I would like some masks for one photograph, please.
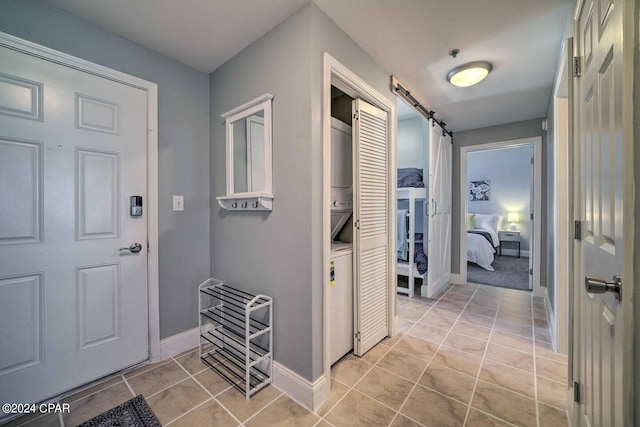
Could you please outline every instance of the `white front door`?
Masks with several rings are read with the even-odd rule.
[[[624,426],[632,424],[633,410],[631,402],[633,376],[631,358],[633,343],[632,301],[633,211],[632,126],[624,93],[631,94],[627,65],[632,61],[623,50],[623,16],[632,13],[632,2],[621,0],[586,0],[579,11],[576,29],[577,46],[582,65],[582,76],[577,79],[576,104],[579,120],[576,143],[578,154],[575,163],[581,174],[581,180],[576,185],[581,194],[581,202],[575,206],[576,215],[582,220],[581,267],[577,272],[583,282],[579,287],[577,300],[579,316],[576,323],[576,335],[579,341],[578,351],[574,359],[577,369],[574,375],[579,384],[581,396],[578,412],[580,426]],[[622,276],[622,292],[621,299],[609,284],[609,291],[598,294],[597,289],[605,291],[605,282],[615,282],[614,276]],[[586,288],[588,283],[592,289],[589,293]]]
[[[388,322],[389,268],[388,244],[389,234],[387,218],[390,207],[388,189],[389,172],[388,167],[388,116],[386,112],[357,98],[353,103],[354,120],[353,125],[353,145],[355,149],[354,164],[354,311],[355,328],[354,354],[361,356],[389,334]]]
[[[452,152],[450,135],[443,135],[440,126],[435,126],[430,119],[429,156],[429,193],[428,246],[428,258],[427,286],[422,285],[421,294],[428,298],[433,298],[447,285],[451,282],[451,217],[452,195],[452,174],[451,170]]]
[[[2,47],[0,51],[0,402],[24,403],[40,401],[148,358],[147,251],[147,185],[146,181],[147,99],[145,91]],[[130,196],[143,196],[142,216],[131,216]],[[119,249],[135,243],[142,245],[138,253]]]

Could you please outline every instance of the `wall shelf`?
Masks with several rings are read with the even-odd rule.
[[[208,366],[245,395],[247,400],[254,394],[271,383],[273,362],[272,339],[272,298],[259,294],[255,295],[245,291],[226,285],[220,280],[212,278],[199,285],[199,325],[200,339],[199,352],[201,361]]]
[[[237,195],[216,197],[217,201],[222,208],[227,210],[250,211],[254,210],[267,211],[271,211],[273,207],[273,202],[274,196],[271,194],[239,194]]]

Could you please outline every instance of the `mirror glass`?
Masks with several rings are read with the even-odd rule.
[[[266,171],[264,110],[260,110],[248,116],[240,118],[235,121],[231,122],[231,132],[233,136],[233,192],[238,193],[251,192],[266,192]]]

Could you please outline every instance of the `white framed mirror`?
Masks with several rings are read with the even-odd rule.
[[[272,94],[265,94],[221,115],[225,118],[226,136],[226,153],[227,179],[226,196],[216,198],[223,208],[230,210],[271,210],[273,201],[272,182],[272,124],[271,103],[273,98]]]

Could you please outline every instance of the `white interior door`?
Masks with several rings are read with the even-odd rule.
[[[421,291],[422,296],[433,298],[447,285],[451,282],[451,217],[452,195],[452,179],[451,166],[452,156],[451,139],[449,135],[443,135],[440,127],[434,125],[430,119],[429,156],[429,193],[430,203],[428,225],[429,230],[428,239],[428,260],[427,283],[426,288],[423,284]]]
[[[387,219],[389,206],[388,183],[389,178],[388,163],[388,117],[387,113],[357,98],[353,103],[353,145],[355,149],[354,166],[354,304],[355,329],[354,354],[361,356],[388,335],[388,313],[389,307],[388,294],[388,250],[388,226]]]
[[[625,2],[620,0],[602,1],[586,0],[579,14],[577,25],[578,47],[582,65],[582,76],[577,81],[576,103],[580,124],[577,130],[576,144],[580,155],[576,160],[582,179],[577,187],[581,192],[581,203],[574,208],[577,216],[582,219],[581,268],[578,272],[585,284],[577,290],[580,317],[577,325],[579,372],[573,372],[580,384],[581,400],[579,407],[580,424],[587,426],[616,426],[631,425],[632,408],[630,402],[632,376],[630,358],[633,337],[628,328],[633,324],[624,317],[630,316],[632,276],[624,276],[631,271],[633,237],[629,231],[633,223],[632,210],[633,197],[623,197],[632,193],[632,169],[625,159],[631,157],[629,153],[633,143],[623,119],[623,78],[622,17]],[[613,282],[613,276],[622,276],[624,285],[621,302],[614,292],[596,293],[586,291],[586,277]],[[597,287],[603,283],[590,282]]]
[[[538,190],[534,187],[536,183],[535,176],[534,158],[532,155],[530,162],[530,169],[529,173],[530,179],[530,193],[529,232],[529,269],[528,276],[529,290],[533,289],[534,254],[536,253],[535,243],[535,226],[534,215],[538,215],[540,213],[535,212],[535,192]],[[520,245],[523,244],[521,240]]]
[[[137,218],[130,215],[129,196],[141,196],[146,203],[147,96],[144,91],[2,47],[0,55],[0,401],[20,403],[40,401],[148,358],[147,251],[147,211]],[[141,252],[118,251],[140,242]]]

